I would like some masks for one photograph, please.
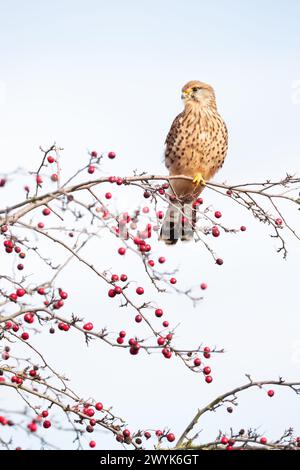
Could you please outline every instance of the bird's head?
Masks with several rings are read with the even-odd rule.
[[[202,107],[212,107],[216,108],[216,104],[215,95],[213,88],[209,85],[203,82],[198,81],[194,80],[187,83],[182,89],[182,98],[184,101],[185,105],[194,104],[198,104]]]

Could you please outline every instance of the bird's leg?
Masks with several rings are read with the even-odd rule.
[[[201,185],[201,186],[205,186],[206,184],[206,182],[203,176],[199,171],[194,177],[193,182],[194,184],[195,182],[196,186]]]

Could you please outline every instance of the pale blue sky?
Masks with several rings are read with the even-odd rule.
[[[119,157],[104,168],[106,173],[130,174],[133,169],[165,173],[162,161],[164,138],[174,117],[181,110],[180,89],[190,79],[206,80],[215,87],[219,109],[227,122],[230,138],[228,158],[216,180],[234,183],[281,176],[299,171],[300,143],[299,139],[300,105],[292,85],[300,81],[300,2],[296,1],[200,1],[179,0],[125,1],[0,1],[0,175],[18,166],[36,169],[39,161],[38,146],[50,144],[55,140],[65,148],[62,164],[64,175],[86,162],[86,149],[115,150]],[[227,354],[212,360],[215,380],[209,387],[179,364],[166,363],[157,357],[130,357],[100,345],[93,345],[89,350],[70,339],[71,358],[61,357],[65,338],[57,335],[54,349],[49,339],[50,356],[74,379],[75,386],[86,396],[99,396],[108,403],[136,429],[145,426],[171,426],[177,435],[197,408],[215,395],[243,382],[243,374],[248,371],[258,378],[275,378],[280,374],[292,379],[299,379],[299,247],[291,242],[289,259],[285,263],[275,253],[275,241],[268,239],[268,229],[253,221],[245,212],[213,198],[209,201],[225,212],[229,222],[238,227],[245,223],[248,229],[242,237],[222,237],[220,250],[226,262],[219,271],[199,245],[177,246],[172,253],[154,243],[154,249],[181,264],[181,283],[207,281],[209,288],[200,308],[194,309],[182,299],[167,298],[166,305],[177,322],[182,322],[179,341],[186,346],[188,340],[195,346],[199,340],[225,347]],[[234,425],[241,427],[264,425],[263,430],[270,436],[276,436],[290,425],[299,426],[299,400],[285,391],[268,401],[261,395],[249,394],[236,414],[230,417],[221,413],[206,420],[203,438],[214,438],[219,428]],[[69,272],[62,280],[70,292],[74,289],[74,311],[88,311],[89,318],[99,325],[119,329],[118,319],[105,298],[101,304],[101,319],[94,293],[99,287],[98,280],[84,272],[83,293],[78,299],[74,279]],[[113,259],[108,250],[98,260],[101,270],[111,265]],[[10,197],[21,197],[23,182],[13,190],[6,189]],[[98,448],[111,445],[109,436],[104,438]],[[133,323],[121,317],[122,326],[131,328]],[[82,379],[82,367],[89,377],[89,382]],[[295,214],[291,213],[292,225],[297,225]],[[131,393],[134,382],[136,393]]]

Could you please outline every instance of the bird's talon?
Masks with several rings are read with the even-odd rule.
[[[206,182],[201,173],[197,173],[194,178],[193,180],[193,184],[194,182],[197,186],[200,185],[205,186],[206,184]]]

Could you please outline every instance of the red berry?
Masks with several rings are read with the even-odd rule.
[[[275,390],[270,389],[272,390],[268,390],[268,392],[267,392],[269,397],[273,397],[275,392],[273,391]]]
[[[122,337],[118,337],[117,339],[117,343],[119,344],[123,344],[124,343],[124,339]]]
[[[43,423],[43,427],[46,429],[50,428],[51,426],[51,422],[49,420],[45,420]]]
[[[275,221],[275,223],[277,226],[281,226],[283,222],[281,218],[277,218]]]
[[[126,438],[130,437],[130,433],[131,434],[129,430],[127,429],[126,428],[123,432],[123,436]]]
[[[201,364],[201,359],[197,357],[197,358],[194,359],[194,365],[196,366],[200,366]]]
[[[48,156],[47,159],[50,164],[54,163],[55,162],[55,158],[52,156]]]
[[[26,341],[27,340],[29,339],[29,334],[27,332],[23,332],[21,336],[22,339]]]
[[[157,340],[158,345],[163,346],[165,343],[165,339],[163,337],[159,337]]]
[[[205,378],[205,380],[207,383],[211,383],[213,380],[213,378],[209,375],[208,374]]]
[[[42,230],[45,226],[46,225],[42,222],[39,222],[38,225],[37,225],[40,230]]]
[[[176,284],[177,282],[176,278],[172,277],[170,280],[171,285],[172,284]]]
[[[115,297],[116,293],[114,289],[110,289],[108,292],[108,296],[112,298]]]
[[[219,265],[223,265],[224,261],[220,258],[219,258],[217,259],[216,260],[216,264]]]
[[[148,440],[150,437],[151,439],[151,433],[147,431],[145,432],[144,433],[144,437]]]
[[[139,296],[140,295],[144,294],[144,290],[143,287],[137,287],[136,292]]]
[[[95,405],[95,409],[98,411],[101,411],[103,408],[103,404],[101,402],[97,402]]]
[[[87,331],[91,331],[93,328],[93,323],[89,322],[87,323],[83,326],[83,329]]]
[[[61,290],[60,289],[59,294],[62,300],[63,298],[64,300],[68,298],[68,296],[67,292]]]
[[[159,308],[155,310],[155,313],[156,317],[161,317],[163,314],[163,310]]]
[[[166,437],[168,438],[166,439],[170,442],[173,442],[175,439],[175,435],[172,433],[168,433]]]
[[[118,253],[121,255],[125,255],[126,251],[127,250],[123,247],[121,247],[118,249]]]
[[[15,302],[16,300],[17,302],[17,294],[16,293],[12,293],[12,295],[11,293],[9,297],[10,299],[10,300]]]
[[[231,451],[233,450],[233,446],[231,445],[227,445],[226,450]]]
[[[36,178],[36,182],[39,186],[40,185],[43,183],[42,177],[39,175],[37,175]]]
[[[214,237],[218,237],[220,234],[219,228],[217,226],[213,226],[212,229],[212,234]]]
[[[163,323],[163,325],[166,329],[169,325],[169,322],[165,320]]]
[[[42,417],[44,418],[48,417],[49,414],[47,410],[44,410],[42,413]]]
[[[205,375],[209,375],[211,372],[211,368],[209,366],[205,366],[207,367],[204,367],[203,372]]]
[[[201,283],[200,288],[201,286],[202,291],[203,290],[207,289],[207,284],[205,283]]]
[[[24,321],[31,324],[32,323],[34,322],[34,314],[30,312],[29,312],[25,314],[24,317]]]
[[[43,215],[46,216],[50,215],[51,211],[50,209],[46,207],[46,208],[43,209]]]
[[[45,295],[45,289],[41,287],[39,288],[38,288],[37,292],[41,295]]]
[[[161,264],[165,263],[166,260],[165,257],[162,256],[158,258],[158,262]]]
[[[135,316],[135,321],[138,323],[140,323],[143,319],[141,315],[139,314]]]
[[[108,154],[108,158],[113,159],[116,157],[116,153],[112,151],[111,150]]]
[[[229,440],[226,436],[222,436],[221,441],[222,444],[224,445],[228,444]]]
[[[262,444],[266,444],[267,442],[267,438],[265,437],[261,437],[260,442]]]
[[[242,232],[246,231],[246,226],[241,226],[240,229]]]
[[[91,151],[90,155],[92,156],[90,157],[97,158],[97,155],[98,157],[97,151],[93,150],[94,151]]]
[[[119,336],[122,338],[124,338],[126,336],[126,332],[122,330],[119,332]]]
[[[216,219],[217,218],[221,218],[222,217],[222,213],[220,211],[216,211],[214,215]]]
[[[18,288],[16,292],[17,296],[19,297],[23,297],[26,293],[26,291],[22,288]]]
[[[95,171],[95,167],[92,165],[91,164],[88,168],[88,172],[89,174],[93,174]]]
[[[92,441],[89,442],[90,449],[91,448],[95,448],[96,446],[96,442],[92,440]]]
[[[57,182],[58,180],[59,179],[57,174],[55,173],[51,175],[51,179],[53,182]]]
[[[112,198],[112,194],[109,192],[108,191],[105,195],[106,200],[107,199],[111,199]]]
[[[128,279],[126,274],[121,274],[120,279],[122,282],[126,282],[127,280]]]
[[[153,260],[149,260],[148,263],[149,266],[154,267],[155,263]]]
[[[122,293],[123,290],[122,289],[120,286],[115,286],[114,290],[117,295],[118,293],[118,295]]]

